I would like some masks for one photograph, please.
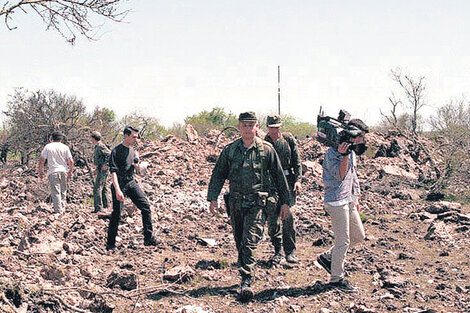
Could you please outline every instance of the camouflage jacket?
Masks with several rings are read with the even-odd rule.
[[[268,134],[265,136],[265,140],[272,144],[276,151],[278,155],[283,169],[289,171],[289,175],[293,175],[293,181],[295,182],[299,181],[302,175],[302,171],[299,154],[296,141],[292,134],[288,133],[283,133],[275,143]]]
[[[104,143],[100,141],[95,146],[93,157],[93,160],[95,165],[98,170],[101,170],[102,166],[108,162],[111,151],[110,150]]]
[[[254,193],[260,191],[274,191],[278,193],[280,204],[290,204],[288,187],[279,158],[271,144],[255,136],[254,144],[249,148],[244,147],[242,139],[240,138],[227,145],[221,153],[213,170],[209,185],[207,198],[209,201],[216,200],[227,178],[229,180],[230,192],[239,192],[245,194]]]

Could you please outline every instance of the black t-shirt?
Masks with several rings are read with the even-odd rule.
[[[115,172],[117,175],[120,186],[121,185],[133,180],[134,178],[134,168],[133,164],[137,163],[138,155],[132,147],[126,147],[121,143],[112,150],[109,160],[109,168],[111,173]]]

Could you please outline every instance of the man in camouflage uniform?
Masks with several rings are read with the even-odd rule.
[[[94,209],[93,213],[97,213],[101,211],[101,204],[104,208],[108,208],[108,195],[106,183],[109,172],[108,164],[109,156],[111,152],[109,148],[101,141],[101,134],[95,130],[91,135],[91,142],[95,145],[93,157],[94,164],[96,168],[95,174],[96,178],[94,185],[93,191],[94,205]]]
[[[277,202],[281,203],[280,214],[281,218],[285,218],[291,214],[289,207],[290,203],[288,187],[279,159],[272,145],[255,136],[258,126],[256,115],[252,112],[240,113],[238,126],[242,137],[225,146],[213,170],[209,185],[207,198],[210,202],[210,213],[215,214],[218,209],[217,199],[226,179],[228,179],[230,188],[229,205],[232,229],[238,253],[238,265],[242,278],[240,296],[242,301],[250,300],[253,295],[251,287],[253,268],[255,264],[253,253],[259,241],[262,237],[265,220],[265,214],[262,210],[274,210]],[[270,193],[273,189],[275,193]]]
[[[285,175],[288,183],[291,199],[294,204],[296,195],[301,192],[301,181],[302,172],[297,144],[292,134],[288,133],[281,133],[280,129],[282,125],[281,117],[275,113],[267,116],[267,123],[268,133],[265,137],[265,140],[273,145],[278,155]],[[296,235],[293,215],[289,215],[286,219],[282,220],[282,233],[281,230],[281,224],[279,220],[280,206],[279,204],[276,210],[266,211],[267,215],[268,232],[275,250],[275,252],[271,260],[273,264],[278,264],[282,261],[281,246],[283,246],[287,262],[292,263],[297,263],[298,261],[295,255],[296,245],[295,246]]]
[[[7,162],[7,157],[9,149],[9,144],[6,142],[2,145],[0,159],[3,164],[6,164]]]

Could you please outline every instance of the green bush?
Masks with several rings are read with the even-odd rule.
[[[229,113],[225,112],[225,109],[219,107],[215,107],[210,111],[205,110],[199,113],[185,118],[185,124],[191,124],[196,130],[200,135],[207,135],[208,131],[212,129],[222,129],[226,126],[237,126],[238,122],[237,116],[230,112]]]
[[[281,132],[289,132],[293,134],[296,138],[300,139],[304,139],[310,137],[314,137],[316,134],[316,126],[310,123],[297,121],[295,118],[289,115],[281,115],[282,120],[282,124]],[[267,132],[266,121],[266,116],[260,114],[260,125],[263,130]]]

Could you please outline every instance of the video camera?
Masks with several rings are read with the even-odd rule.
[[[348,112],[344,110],[340,110],[339,114],[337,119],[328,116],[324,116],[324,112],[320,106],[320,112],[317,118],[317,135],[316,139],[321,143],[329,147],[337,148],[341,143],[345,142],[352,143],[347,152],[354,149],[355,144],[350,140],[362,135],[364,131],[352,125],[348,125],[351,116]]]

